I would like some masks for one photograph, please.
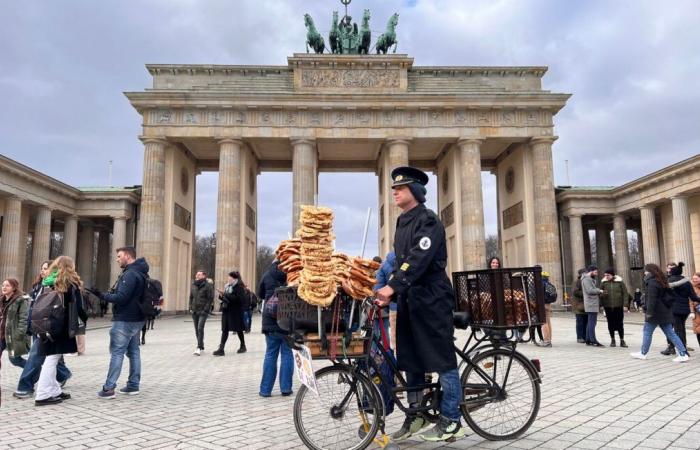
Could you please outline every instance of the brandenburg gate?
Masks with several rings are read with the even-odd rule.
[[[499,239],[506,266],[541,264],[561,287],[561,269],[558,223],[552,167],[552,146],[556,139],[552,118],[565,104],[570,95],[550,92],[541,88],[546,67],[415,66],[412,58],[404,54],[360,55],[330,54],[295,54],[282,66],[225,65],[146,65],[154,84],[144,91],[125,94],[143,119],[144,168],[142,198],[137,237],[138,252],[149,261],[152,277],[162,279],[172,309],[186,309],[191,270],[197,172],[219,170],[215,283],[222,286],[230,269],[240,269],[245,280],[254,280],[257,238],[257,175],[264,171],[292,171],[292,187],[280,187],[279,198],[293,201],[293,217],[278,220],[289,220],[291,232],[296,227],[300,205],[314,203],[320,171],[374,172],[377,176],[379,197],[379,243],[382,256],[390,249],[398,211],[391,198],[390,173],[395,166],[411,164],[438,175],[438,212],[447,230],[450,271],[481,268],[486,264],[481,172],[487,170],[496,175],[498,184]]]

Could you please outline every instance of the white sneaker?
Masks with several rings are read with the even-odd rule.
[[[685,355],[680,355],[676,357],[672,360],[673,362],[678,363],[686,362],[689,360],[689,356],[687,354]]]
[[[198,356],[202,355],[201,354],[201,351],[198,347],[193,353],[193,355]]]
[[[637,359],[645,360],[647,359],[647,355],[640,352],[635,352],[637,353],[630,353],[630,356]]]

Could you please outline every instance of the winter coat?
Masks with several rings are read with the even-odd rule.
[[[224,288],[223,293],[218,296],[221,301],[221,312],[227,316],[228,331],[234,332],[245,331],[244,316],[244,312],[249,309],[250,305],[249,297],[247,289],[239,282],[234,285],[226,284]]]
[[[85,323],[87,320],[87,315],[84,309],[82,294],[79,288],[71,284],[68,290],[63,296],[65,310],[64,319],[64,326],[61,333],[57,336],[53,337],[53,341],[39,339],[39,343],[38,354],[45,356],[60,354],[76,353],[78,350],[75,335],[71,335],[70,330],[76,331],[80,327],[77,321],[79,317]],[[77,309],[77,317],[69,313],[71,308]]]
[[[21,356],[28,353],[31,345],[29,336],[26,335],[30,301],[32,301],[28,295],[16,295],[8,301],[4,308],[4,317],[5,327],[3,339],[10,356]]]
[[[627,290],[626,286],[621,277],[616,275],[611,281],[603,281],[601,287],[604,293],[601,297],[601,302],[603,307],[612,308],[629,308],[631,299],[631,297]]]
[[[125,267],[109,293],[100,293],[99,298],[113,304],[113,321],[135,322],[146,321],[143,314],[139,303],[143,294],[145,286],[145,278],[148,274],[149,270],[149,266],[144,258],[139,258]]]
[[[443,225],[435,213],[427,209],[423,203],[403,213],[397,218],[394,246],[396,257],[396,270],[388,285],[393,289],[398,300],[397,329],[398,366],[400,370],[414,373],[441,372],[457,368],[454,346],[454,327],[453,323],[454,295],[451,283],[446,273],[447,257],[445,230]]]
[[[376,273],[375,277],[377,281],[373,288],[375,292],[380,289],[387,285],[388,282],[396,268],[395,266],[396,260],[396,256],[394,252],[390,252],[386,255],[386,259],[382,263],[379,269]]]
[[[596,287],[594,279],[587,273],[582,275],[581,284],[583,293],[584,309],[586,313],[598,313],[600,308],[600,301],[599,296],[603,291]]]
[[[645,286],[645,321],[655,325],[660,325],[671,324],[673,319],[671,308],[667,307],[663,301],[666,289],[651,275],[647,275],[644,280]]]
[[[571,299],[572,311],[576,314],[586,314],[584,307],[584,298],[581,283],[580,277],[575,283]]]
[[[258,297],[264,299],[266,301],[270,299],[277,288],[282,287],[286,285],[286,275],[278,268],[278,264],[275,260],[270,266],[266,272],[262,276],[258,289]],[[267,309],[263,305],[262,318],[262,334],[275,333],[287,333],[283,330],[278,326],[277,319],[268,313]]]
[[[671,275],[669,278],[669,285],[673,290],[676,296],[672,309],[673,315],[685,316],[689,315],[694,309],[691,302],[700,302],[700,298],[696,294],[691,284],[690,279],[681,275]]]
[[[194,281],[192,285],[189,298],[189,310],[194,313],[199,314],[209,314],[211,310],[214,298],[214,286],[205,279]]]
[[[700,313],[697,312],[694,307],[693,311],[694,313],[694,317],[692,322],[693,332],[696,334],[700,334]],[[698,286],[693,286],[693,289],[696,295],[696,296],[700,297],[700,285]],[[693,306],[699,305],[698,304],[698,303],[694,303]]]

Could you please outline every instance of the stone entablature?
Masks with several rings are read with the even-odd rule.
[[[625,184],[618,187],[602,188],[588,188],[584,187],[558,188],[557,200],[561,214],[565,216],[592,214],[597,215],[623,213],[636,210],[643,206],[650,206],[668,201],[672,197],[700,191],[700,154]]]

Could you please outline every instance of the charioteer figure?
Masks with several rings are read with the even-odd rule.
[[[446,273],[447,257],[445,230],[437,215],[424,206],[428,177],[426,173],[414,167],[398,167],[391,172],[394,203],[403,211],[397,220],[394,244],[396,259],[396,270],[387,286],[377,291],[377,302],[384,307],[393,299],[398,302],[397,323],[398,368],[406,373],[408,387],[418,386],[425,383],[425,374],[437,372],[443,394],[440,406],[440,416],[436,426],[420,435],[425,441],[443,441],[464,436],[464,431],[460,422],[461,414],[459,409],[461,390],[453,339],[454,331],[453,319],[454,297],[452,286]],[[401,428],[391,436],[396,441],[404,440],[424,428],[429,422],[420,415],[407,415]],[[419,390],[407,393],[411,408],[419,406],[423,393]]]

